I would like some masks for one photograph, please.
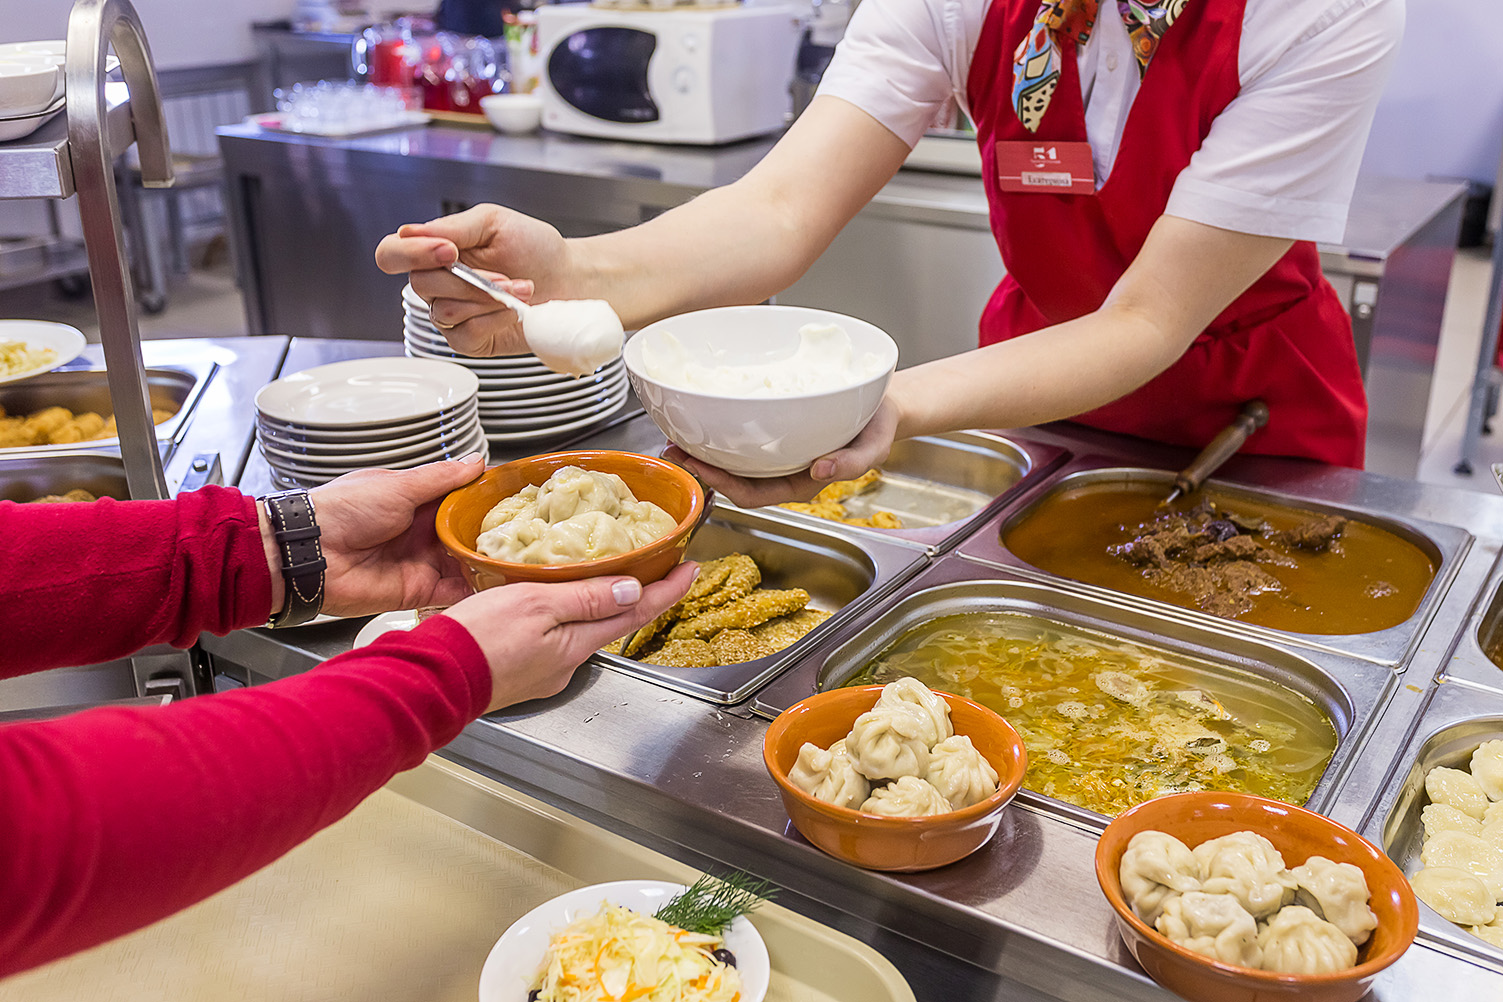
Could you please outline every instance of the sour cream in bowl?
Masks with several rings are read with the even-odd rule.
[[[758,305],[710,309],[669,318],[647,326],[628,341],[623,356],[634,390],[651,418],[670,440],[694,457],[743,477],[783,476],[805,469],[816,459],[847,444],[874,415],[897,362],[898,347],[884,331],[860,319],[814,308]]]

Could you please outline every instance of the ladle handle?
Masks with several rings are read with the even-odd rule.
[[[1237,418],[1217,435],[1197,457],[1176,477],[1175,485],[1181,495],[1193,494],[1210,475],[1241,448],[1251,434],[1266,424],[1269,416],[1268,406],[1262,400],[1254,400],[1245,404]]]
[[[493,298],[515,311],[520,318],[528,311],[528,305],[501,288],[493,282],[466,265],[457,261],[448,268],[455,276],[485,292]]]

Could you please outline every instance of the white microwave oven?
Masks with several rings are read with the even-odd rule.
[[[579,135],[678,144],[718,144],[772,132],[786,125],[791,109],[791,80],[808,9],[790,5],[620,9],[582,4],[552,4],[538,8],[542,124],[546,129]]]

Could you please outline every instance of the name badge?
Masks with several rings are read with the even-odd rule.
[[[1089,143],[1083,142],[996,141],[994,148],[1000,189],[1005,192],[1072,194],[1093,194],[1095,190],[1094,168]]]

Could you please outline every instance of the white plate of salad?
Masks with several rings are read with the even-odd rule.
[[[766,898],[766,885],[736,877],[700,879],[692,889],[676,883],[653,880],[627,880],[587,886],[555,898],[533,909],[507,929],[489,953],[480,977],[479,1002],[544,1002],[553,998],[597,1002],[636,999],[642,1002],[762,1002],[769,987],[770,963],[765,944],[745,914]],[[685,930],[675,919],[693,928],[711,928],[728,920],[720,934]],[[663,920],[653,917],[666,907]]]

